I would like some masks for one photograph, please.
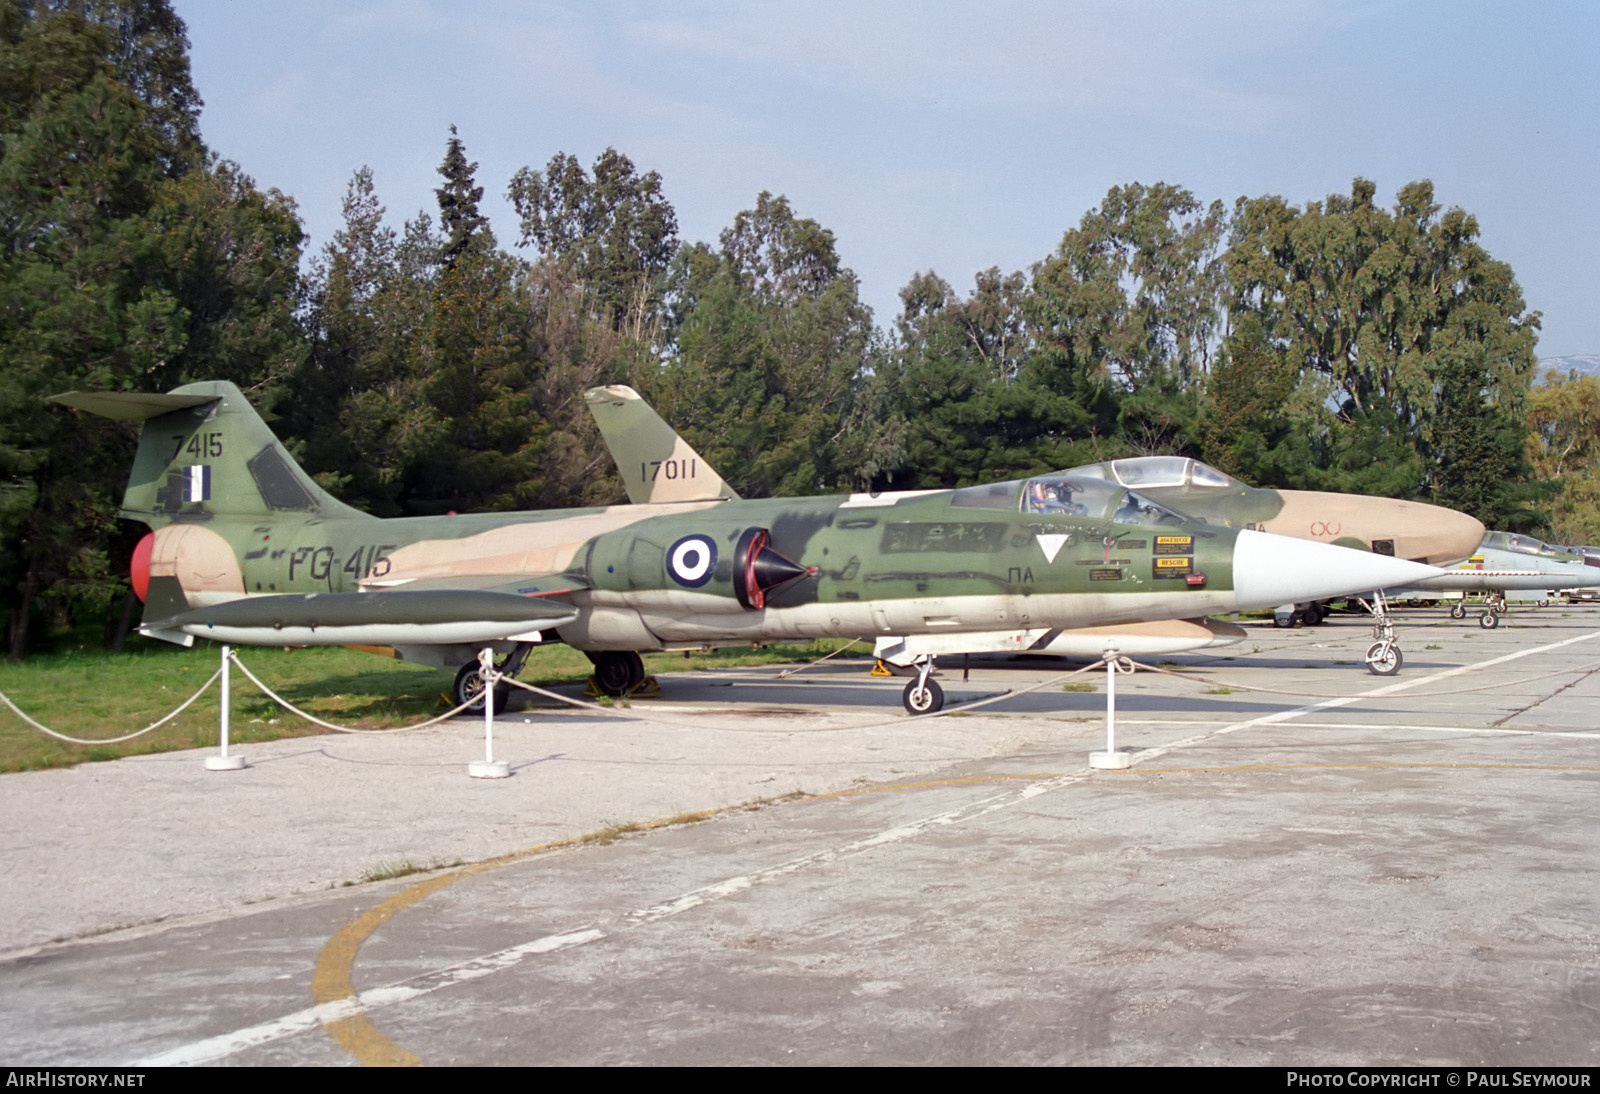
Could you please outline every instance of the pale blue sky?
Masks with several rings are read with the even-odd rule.
[[[546,3],[481,0],[173,1],[188,26],[207,144],[297,201],[314,251],[328,242],[350,174],[369,164],[394,225],[433,204],[448,126],[457,125],[486,193],[486,210],[502,243],[513,243],[517,224],[503,194],[513,172],[564,150],[588,164],[609,145],[661,175],[684,239],[712,241],[763,189],[787,195],[797,212],[831,229],[881,327],[893,323],[900,289],[916,271],[934,269],[964,294],[982,268],[1024,269],[1044,257],[1113,184],[1180,183],[1205,201],[1277,193],[1297,204],[1347,190],[1356,175],[1372,178],[1386,204],[1407,180],[1432,178],[1438,200],[1476,214],[1490,253],[1513,264],[1530,305],[1545,313],[1540,356],[1600,353],[1596,264],[1600,211],[1591,195],[1600,148],[1599,5],[1580,3],[1229,2],[893,3]]]

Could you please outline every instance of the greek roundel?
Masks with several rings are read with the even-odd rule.
[[[712,577],[716,566],[717,554],[715,542],[708,536],[701,534],[693,534],[682,538],[675,542],[667,552],[667,569],[673,580],[686,587],[697,588],[706,584]]]

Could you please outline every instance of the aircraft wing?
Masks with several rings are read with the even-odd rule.
[[[363,593],[354,595],[370,595],[378,591],[402,591],[411,592],[434,591],[481,591],[520,597],[550,598],[584,590],[590,586],[566,573],[525,575],[505,574],[465,574],[431,577],[418,579],[400,578],[393,580],[370,578],[362,582]]]

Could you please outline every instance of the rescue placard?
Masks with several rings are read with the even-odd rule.
[[[1159,557],[1153,559],[1152,573],[1153,579],[1178,579],[1183,578],[1193,572],[1193,557]]]

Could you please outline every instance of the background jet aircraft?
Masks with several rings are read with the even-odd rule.
[[[376,519],[331,498],[299,468],[233,384],[208,381],[160,395],[69,393],[54,400],[77,409],[144,423],[121,513],[154,529],[135,554],[133,580],[145,603],[143,633],[186,643],[195,635],[243,645],[388,645],[408,660],[455,668],[458,700],[482,691],[474,653],[492,645],[514,674],[535,642],[563,641],[589,654],[606,689],[627,691],[644,677],[640,651],[836,636],[939,634],[1114,624],[1224,612],[1419,580],[1434,570],[1402,560],[1189,521],[1106,481],[1083,493],[1081,514],[1055,513],[1031,501],[1034,484],[1016,482],[910,495],[860,495],[755,501],[703,500],[558,511]],[[913,713],[938,708],[942,699],[925,666],[904,697]]]
[[[1391,593],[1395,597],[1418,598],[1442,593],[1481,594],[1489,598],[1478,623],[1487,630],[1498,626],[1498,614],[1504,609],[1507,591],[1522,590],[1539,594],[1534,599],[1542,600],[1560,590],[1600,588],[1600,557],[1583,556],[1583,561],[1574,561],[1567,548],[1549,545],[1530,536],[1491,530],[1471,557],[1455,566],[1441,568],[1442,573]],[[1464,618],[1467,610],[1464,603],[1452,607],[1452,617]]]
[[[1202,462],[1177,455],[1121,459],[1071,469],[1063,473],[1075,477],[1096,477],[1119,483],[1172,508],[1213,523],[1362,549],[1435,565],[1457,562],[1471,554],[1484,535],[1484,525],[1471,516],[1435,505],[1405,500],[1316,491],[1278,490],[1251,487]]]
[[[1128,458],[1070,469],[1067,475],[1100,477],[1126,485],[1188,515],[1230,527],[1242,527],[1426,562],[1435,566],[1458,562],[1470,555],[1485,532],[1482,523],[1466,514],[1434,505],[1406,500],[1316,491],[1278,490],[1252,487],[1198,460],[1175,456]],[[1326,603],[1301,601],[1280,605],[1274,617],[1279,626],[1291,627],[1297,617],[1311,624],[1320,623],[1326,614]]]

